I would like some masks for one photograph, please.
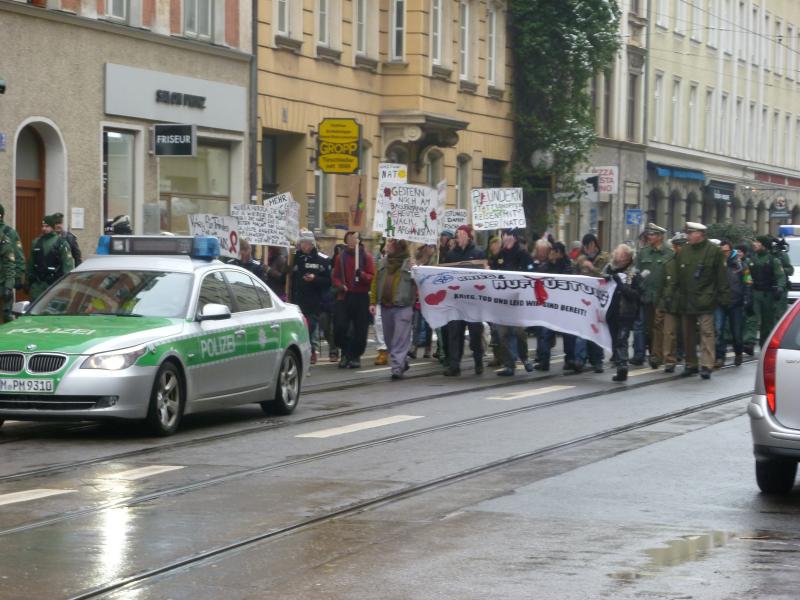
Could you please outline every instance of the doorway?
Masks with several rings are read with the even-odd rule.
[[[19,235],[22,246],[26,256],[30,253],[33,240],[40,234],[42,220],[45,214],[45,176],[46,170],[44,145],[41,137],[35,129],[30,125],[23,128],[17,140],[15,227]]]

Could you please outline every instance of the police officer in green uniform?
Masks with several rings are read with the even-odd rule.
[[[780,302],[778,304],[776,315],[776,322],[788,307],[788,294],[790,287],[790,282],[789,278],[794,274],[794,267],[791,262],[788,252],[788,245],[784,239],[780,238],[775,238],[772,243],[772,253],[780,261],[785,278],[785,290]]]
[[[746,347],[754,346],[756,330],[761,347],[774,326],[779,315],[778,310],[786,291],[786,278],[780,260],[770,252],[772,240],[769,236],[763,235],[757,237],[753,245],[753,253],[747,258],[747,262],[753,282],[753,301],[752,306],[754,314],[754,327],[747,332]]]
[[[726,270],[725,259],[719,247],[706,239],[706,225],[694,222],[687,222],[685,230],[689,243],[682,248],[677,261],[677,275],[672,284],[677,287],[677,296],[680,315],[686,364],[682,376],[689,376],[700,372],[702,379],[709,379],[715,363],[715,347],[714,310],[718,304],[728,305],[729,287]],[[698,362],[697,342],[698,327],[700,335],[699,344],[701,352]]]
[[[635,265],[642,277],[641,290],[641,298],[645,319],[645,334],[650,353],[650,367],[655,369],[664,364],[663,339],[665,314],[665,310],[658,305],[661,298],[665,279],[665,264],[675,254],[664,242],[664,235],[667,230],[653,223],[649,223],[644,232],[647,237],[647,245],[638,252]]]
[[[55,229],[58,219],[55,215],[49,215],[44,217],[42,225],[42,234],[34,240],[27,266],[27,277],[30,295],[32,300],[36,299],[53,283],[63,275],[70,272],[74,267],[74,263],[69,244],[56,233]]]
[[[4,235],[8,240],[14,252],[14,266],[15,272],[13,289],[22,289],[24,284],[25,270],[25,257],[23,248],[17,231],[9,225],[4,222],[5,208],[0,204],[0,234]],[[13,319],[11,311],[12,302],[5,302],[3,309],[3,321],[8,322]]]
[[[13,303],[16,271],[16,260],[14,244],[10,238],[0,230],[0,299],[2,302],[2,322],[5,323],[12,320],[11,308]]]

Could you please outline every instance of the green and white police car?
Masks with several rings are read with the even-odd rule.
[[[215,260],[219,252],[218,239],[201,237],[131,236],[102,236],[97,253],[54,284],[35,302],[14,305],[19,318],[0,327],[0,425],[5,420],[144,420],[156,435],[169,435],[177,429],[184,414],[245,403],[260,403],[265,411],[289,415],[298,405],[302,377],[308,374],[310,347],[307,326],[298,306],[282,302],[264,284],[245,269]]]

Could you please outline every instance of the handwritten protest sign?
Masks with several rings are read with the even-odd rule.
[[[293,198],[291,192],[286,192],[264,200],[264,205],[268,208],[270,213],[277,220],[276,229],[279,230],[283,227],[283,234],[286,243],[277,244],[270,244],[274,245],[288,246],[291,242],[296,241],[299,236],[299,214],[300,210],[299,205]]]
[[[447,230],[455,232],[459,226],[463,225],[468,223],[468,211],[465,209],[446,209],[443,213],[440,224],[440,231]]]
[[[472,223],[475,230],[488,230],[508,228],[525,228],[526,222],[523,205],[523,193],[521,188],[478,188],[471,191],[472,208]]]
[[[373,231],[383,231],[386,226],[386,221],[387,199],[391,194],[391,188],[407,183],[407,165],[396,163],[380,163],[378,171],[378,184],[376,201],[375,206],[375,214],[373,222]]]
[[[268,233],[268,225],[269,211],[265,206],[254,204],[231,204],[231,216],[237,220],[238,228],[240,239],[244,239],[255,245],[266,245],[270,243],[270,239]]]
[[[386,237],[427,244],[435,244],[439,235],[437,222],[438,216],[438,195],[436,190],[427,186],[413,185],[400,185],[392,188],[392,195],[388,198],[387,207],[386,226],[383,233]]]
[[[612,343],[606,320],[606,315],[616,286],[615,282],[587,276],[537,274],[494,270],[417,266],[412,271],[418,287],[422,315],[431,327],[438,328],[451,321],[486,322],[518,327],[539,326],[591,340],[610,352]]]
[[[239,251],[239,234],[237,228],[237,221],[234,217],[211,214],[191,214],[187,216],[189,223],[189,231],[191,236],[207,236],[216,237],[220,243],[220,256],[232,258],[237,258]]]

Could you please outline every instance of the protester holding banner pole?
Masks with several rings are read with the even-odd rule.
[[[370,289],[370,313],[374,315],[378,306],[381,308],[384,339],[387,347],[392,380],[401,379],[405,371],[409,368],[407,356],[411,341],[414,302],[416,298],[416,286],[411,273],[411,262],[408,244],[405,240],[388,239],[386,245],[385,254],[378,264]]]
[[[334,322],[336,343],[342,351],[339,368],[361,368],[360,358],[366,348],[369,318],[369,292],[374,273],[374,262],[371,255],[365,250],[359,239],[357,232],[348,231],[344,239],[346,246],[337,258],[332,271],[333,288],[336,295],[336,301]],[[352,324],[352,334],[349,335],[349,329]]]
[[[591,233],[586,233],[582,240],[582,253],[576,261],[576,270],[579,274],[597,277],[601,276],[602,271],[608,262],[609,258],[607,253],[601,251],[597,237]],[[595,373],[603,373],[603,364],[604,356],[602,348],[593,342],[578,337],[576,341],[576,370],[580,371],[587,360],[592,366]]]
[[[480,375],[484,372],[483,357],[484,353],[483,344],[483,322],[468,322],[461,320],[455,320],[447,323],[448,345],[448,366],[444,373],[447,376],[457,376],[461,374],[460,364],[463,354],[465,329],[469,331],[470,341],[470,346],[473,356],[476,374]],[[456,233],[456,245],[447,256],[446,263],[461,263],[485,259],[485,253],[474,244],[472,226],[467,224],[459,227]]]
[[[417,351],[420,347],[424,349],[423,358],[431,358],[432,334],[432,330],[422,315],[418,299],[414,304],[413,329],[413,339],[412,348],[409,352],[409,358],[417,358]],[[428,244],[420,246],[415,254],[415,264],[423,266],[434,266],[437,264],[436,257],[436,244]]]
[[[620,244],[614,251],[611,262],[604,267],[603,276],[606,280],[612,280],[617,284],[606,316],[611,335],[613,347],[612,361],[616,366],[617,373],[612,379],[616,382],[623,382],[627,380],[628,374],[628,352],[630,335],[633,325],[639,314],[642,279],[633,262],[633,251],[631,247],[625,244]]]
[[[546,267],[540,270],[550,274],[571,275],[574,273],[574,268],[563,243],[557,241],[552,244],[549,254],[549,259]],[[556,335],[556,331],[542,326],[539,330],[539,338],[537,342],[536,359],[537,363],[534,368],[543,371],[549,370],[551,356],[553,345],[553,340]],[[561,333],[565,355],[563,369],[565,371],[579,371],[576,361],[575,349],[576,343],[576,336],[566,333]]]

